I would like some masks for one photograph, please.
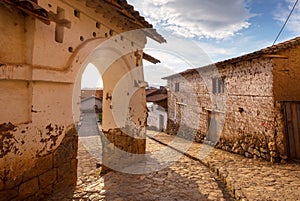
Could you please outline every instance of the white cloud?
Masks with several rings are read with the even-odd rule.
[[[200,38],[204,37],[206,38],[223,39],[234,35],[243,29],[247,28],[251,25],[248,21],[252,16],[246,6],[245,0],[168,0],[129,0],[129,3],[133,4],[146,18],[149,21],[156,27],[159,26],[177,35],[189,38],[195,37]]]
[[[284,3],[282,3],[278,4],[278,8],[276,10],[274,14],[274,19],[278,21],[283,25],[283,24],[286,20],[295,3],[295,0],[285,0]],[[300,21],[300,1],[295,8],[295,9],[290,18],[286,26],[287,29],[295,34],[299,35],[300,33],[300,25],[299,27]]]

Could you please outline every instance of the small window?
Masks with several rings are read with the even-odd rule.
[[[212,81],[212,90],[213,94],[220,94],[224,93],[224,79],[220,78],[213,78]]]
[[[175,83],[175,92],[178,92],[179,90],[179,83],[177,83],[179,82]]]

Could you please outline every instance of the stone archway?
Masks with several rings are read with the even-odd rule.
[[[140,18],[132,15],[131,11],[126,9],[126,5],[119,5],[124,8],[122,16],[110,2],[104,3],[99,7],[96,1],[58,1],[54,0],[40,1],[38,6],[33,0],[28,3],[37,5],[26,7],[17,1],[4,0],[0,7],[0,22],[5,31],[0,33],[0,74],[1,94],[0,137],[0,198],[21,200],[42,197],[60,190],[65,187],[73,188],[76,182],[77,152],[78,138],[75,124],[77,116],[76,103],[76,80],[86,62],[92,62],[100,68],[105,85],[103,110],[106,117],[103,123],[104,136],[110,144],[104,152],[104,157],[108,167],[120,167],[116,159],[123,157],[118,150],[128,153],[143,153],[145,149],[143,134],[143,129],[146,118],[146,109],[142,65],[143,54],[142,50],[146,42],[146,35],[163,40],[155,31],[138,31],[133,33],[123,34],[128,30],[151,26]],[[137,19],[134,24],[123,15],[127,15]],[[118,111],[123,114],[121,119],[116,119]],[[128,104],[123,106],[119,94]],[[136,161],[123,159],[129,163]]]
[[[135,38],[134,42],[138,45],[143,38],[140,31],[133,31],[122,34],[122,40],[117,36],[103,42],[99,45],[82,61],[76,60],[74,66],[82,66],[78,69],[78,73],[73,93],[73,109],[75,121],[78,116],[76,113],[77,110],[74,106],[79,102],[75,100],[79,91],[78,88],[81,82],[80,78],[85,65],[92,62],[96,67],[102,76],[104,86],[103,97],[103,104],[102,109],[104,118],[102,123],[103,133],[102,139],[103,143],[103,160],[104,166],[108,166],[109,168],[121,171],[122,168],[134,162],[137,162],[145,152],[145,126],[147,113],[145,102],[145,92],[143,83],[142,56],[142,47],[132,45],[132,40],[127,39],[131,37]],[[79,55],[86,51],[83,47],[75,58],[85,58]],[[116,45],[119,39],[121,41],[120,45]]]
[[[134,77],[138,80],[130,79],[126,80],[128,85],[118,85],[118,81],[125,75],[129,73],[128,69],[137,67],[129,65],[136,62],[137,51],[132,51],[122,56],[118,51],[116,61],[99,60],[92,52],[96,50],[97,54],[108,55],[113,54],[109,41],[108,46],[98,49],[95,47],[105,43],[102,39],[94,39],[83,44],[74,51],[68,60],[68,68],[63,70],[38,69],[33,71],[33,80],[31,84],[33,93],[31,94],[32,106],[31,110],[32,114],[31,121],[24,124],[17,125],[8,123],[2,124],[1,127],[4,136],[14,136],[12,140],[7,142],[12,144],[16,147],[10,150],[15,153],[7,153],[10,158],[6,159],[7,163],[0,163],[5,167],[1,167],[2,173],[2,178],[12,179],[17,178],[14,181],[16,186],[7,186],[7,182],[3,179],[4,188],[11,188],[3,191],[5,196],[17,195],[21,198],[25,198],[29,196],[41,196],[46,193],[56,192],[66,187],[73,189],[76,181],[76,176],[77,158],[76,160],[78,138],[74,118],[76,123],[76,109],[71,107],[72,103],[76,107],[76,89],[77,82],[76,78],[81,77],[82,65],[83,67],[90,57],[98,59],[91,61],[103,63],[108,62],[109,66],[105,69],[101,69],[103,73],[103,80],[105,85],[103,111],[106,117],[103,123],[104,131],[105,135],[111,144],[115,144],[115,148],[111,146],[104,153],[103,159],[109,165],[111,161],[117,166],[119,166],[117,158],[122,157],[119,155],[114,155],[114,149],[120,149],[126,152],[135,153],[144,153],[145,149],[145,139],[139,139],[135,140],[134,136],[128,136],[122,129],[126,128],[136,132],[141,130],[127,125],[125,121],[121,129],[114,120],[114,115],[111,110],[113,106],[111,101],[116,100],[121,97],[113,96],[116,85],[121,86],[121,90],[127,90],[130,95],[128,86],[137,88],[140,100],[138,101],[140,105],[145,104],[144,95],[144,89],[134,85],[136,81],[144,79],[141,77]],[[146,107],[137,106],[145,111],[138,110],[140,127],[144,126],[143,122],[146,118]],[[134,105],[128,106],[124,105],[124,110],[129,114]],[[23,146],[16,143],[13,141],[23,143]],[[126,67],[120,71],[120,66]],[[139,132],[134,134],[144,135]],[[137,62],[141,63],[141,57]],[[32,139],[34,143],[29,143]],[[133,161],[125,160],[130,163]],[[10,67],[6,67],[7,71]],[[114,77],[114,81],[110,80]]]

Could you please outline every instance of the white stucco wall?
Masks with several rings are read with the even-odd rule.
[[[94,110],[95,108],[95,104],[99,109],[102,108],[102,101],[94,97],[90,97],[92,98],[88,98],[81,101],[80,110],[83,111],[90,110]]]
[[[165,130],[167,125],[167,113],[164,108],[156,104],[152,103],[147,103],[147,107],[149,111],[148,113],[147,124],[148,127],[157,129],[158,130]],[[160,128],[160,115],[162,115],[163,119],[163,128]]]

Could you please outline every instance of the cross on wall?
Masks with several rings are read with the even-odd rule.
[[[57,7],[57,11],[56,14],[52,12],[48,13],[50,14],[50,20],[55,22],[56,23],[55,32],[55,41],[59,43],[63,43],[64,35],[64,29],[65,27],[69,29],[71,28],[71,21],[65,19],[65,10],[59,7]]]

